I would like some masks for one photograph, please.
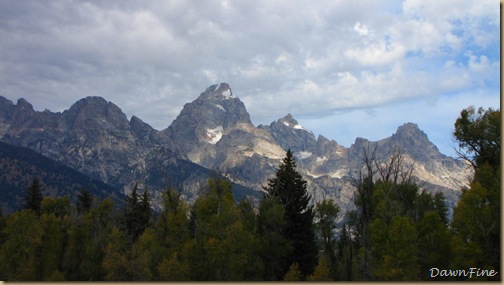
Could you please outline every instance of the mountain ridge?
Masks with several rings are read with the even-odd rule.
[[[0,96],[0,130],[1,140],[12,144],[30,148],[93,177],[121,188],[125,194],[135,179],[142,180],[149,176],[148,171],[154,169],[172,169],[171,175],[176,175],[175,167],[185,161],[225,175],[235,182],[260,193],[263,186],[276,170],[287,149],[293,150],[301,173],[308,181],[314,201],[326,198],[338,199],[343,203],[350,204],[353,191],[351,184],[351,170],[359,167],[359,158],[362,154],[362,148],[370,144],[376,144],[380,156],[385,157],[398,148],[402,149],[407,157],[406,163],[419,165],[418,179],[432,184],[431,191],[453,192],[449,199],[456,200],[461,187],[467,183],[462,177],[470,175],[462,163],[441,153],[415,123],[405,123],[391,136],[375,142],[359,137],[350,147],[344,147],[320,134],[316,139],[313,133],[301,126],[290,113],[268,125],[254,126],[243,102],[234,94],[227,82],[208,86],[194,101],[185,104],[177,118],[166,128],[158,131],[134,115],[129,120],[117,105],[103,98],[90,96],[80,99],[67,110],[56,113],[47,110],[42,112],[34,111],[32,105],[24,99],[19,99],[17,105]],[[190,185],[192,198],[206,179],[193,177],[191,182],[178,181]],[[162,191],[158,182],[153,188],[148,187],[155,192]],[[443,177],[437,177],[435,173],[444,173]],[[151,176],[150,180],[160,180]]]

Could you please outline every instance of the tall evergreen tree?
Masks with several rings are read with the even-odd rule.
[[[284,230],[286,223],[284,217],[285,209],[276,198],[270,197],[265,197],[259,202],[258,225],[259,245],[258,250],[264,265],[263,280],[272,281],[282,280],[290,265],[288,262],[288,258],[292,251],[292,242],[284,236]]]
[[[39,180],[36,176],[32,181],[28,189],[25,197],[24,202],[23,208],[31,210],[35,212],[35,214],[40,215],[42,196],[41,188]]]
[[[77,199],[76,208],[77,206],[77,212],[80,214],[88,213],[92,206],[93,201],[93,197],[91,193],[87,190],[83,188],[79,193]]]
[[[138,191],[138,186],[136,183],[133,187],[131,194],[127,198],[127,204],[124,210],[123,222],[123,227],[126,234],[126,241],[129,247],[134,243],[147,227],[151,215],[150,210],[150,198],[146,188],[141,196],[139,196]]]
[[[275,177],[269,180],[268,185],[265,189],[270,197],[276,197],[285,209],[284,216],[286,223],[283,233],[286,238],[292,242],[293,249],[291,254],[288,258],[287,264],[292,264],[297,263],[304,279],[312,273],[317,262],[317,248],[315,240],[314,226],[313,221],[314,217],[313,208],[309,203],[311,198],[307,191],[306,181],[302,177],[296,170],[296,163],[293,157],[293,153],[288,150],[284,159],[277,172]]]

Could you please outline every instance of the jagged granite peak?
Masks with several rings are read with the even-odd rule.
[[[139,142],[136,143],[144,146],[151,147],[156,144],[169,144],[169,139],[161,135],[159,131],[156,130],[148,124],[144,122],[139,118],[133,115],[131,118],[129,123],[131,131],[136,137]]]
[[[131,118],[129,123],[133,130],[138,131],[150,131],[154,129],[149,125],[139,118],[137,116],[133,115]]]
[[[0,96],[0,112],[2,112],[2,113],[6,110],[13,109],[15,107],[14,103],[10,100],[2,96]]]
[[[71,106],[69,110],[64,111],[62,116],[66,127],[75,128],[107,129],[118,128],[123,130],[128,128],[129,123],[126,116],[118,106],[113,103],[108,101],[101,97],[95,96],[90,96],[79,100]]]
[[[435,146],[429,139],[427,135],[419,128],[417,124],[411,123],[406,123],[398,128],[395,134],[390,138],[393,140],[399,140],[409,144],[413,146],[424,144]]]
[[[224,135],[238,128],[252,128],[253,126],[249,114],[241,100],[233,95],[228,83],[221,83],[209,87],[195,100],[191,103],[185,104],[181,112],[168,128],[163,131],[175,145],[175,150],[180,153],[186,154],[203,146],[212,145],[217,144]]]
[[[19,98],[17,104],[13,107],[9,104],[7,105],[10,111],[3,111],[0,113],[4,113],[3,120],[4,128],[9,124],[8,129],[4,129],[2,133],[5,135],[9,129],[13,131],[9,135],[17,137],[22,137],[27,129],[34,129],[39,132],[43,132],[47,128],[54,127],[59,113],[53,113],[47,110],[43,112],[38,112],[34,110],[32,104],[23,98]],[[11,117],[7,118],[10,113]]]
[[[214,85],[208,87],[200,96],[203,98],[213,99],[238,99],[233,94],[229,84],[225,83],[222,83]]]
[[[16,109],[23,110],[34,111],[33,107],[34,106],[25,99],[23,98],[19,98],[16,105]]]
[[[25,124],[25,122],[29,121],[31,117],[35,114],[32,104],[31,104],[23,98],[19,98],[17,102],[13,111],[12,118],[12,120],[16,126],[20,126]]]
[[[261,126],[259,127],[264,128],[269,131],[276,142],[284,149],[290,149],[295,152],[302,151],[309,149],[316,145],[316,140],[314,134],[310,131],[301,126],[294,118],[289,112],[286,116],[276,121],[271,123],[269,127]]]
[[[12,101],[9,100],[1,96],[0,97],[0,136],[3,136],[9,127],[11,123],[12,116],[15,108],[15,106]]]
[[[415,159],[419,159],[427,162],[427,160],[431,159],[433,154],[440,154],[438,148],[431,142],[426,134],[419,128],[417,124],[411,123],[406,123],[398,128],[396,132],[390,137],[390,141],[389,143],[406,151],[410,152]]]

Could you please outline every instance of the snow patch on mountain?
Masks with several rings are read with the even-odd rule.
[[[233,96],[230,89],[227,89],[225,90],[221,93],[224,97],[226,99],[232,99],[233,97]]]
[[[225,112],[226,112],[226,111],[222,105],[218,104],[214,104],[214,106],[218,108],[219,109],[220,109]]]
[[[322,163],[328,160],[328,158],[324,156],[325,157],[320,158],[322,157],[317,157],[315,162],[318,163]]]
[[[309,132],[310,132],[310,131],[306,129],[301,125],[298,123],[296,124],[292,124],[288,121],[282,121],[282,123],[286,126],[291,128],[303,130]]]
[[[304,159],[308,158],[314,154],[311,152],[306,151],[302,151],[298,153],[297,156],[300,159]]]
[[[211,144],[216,144],[222,138],[223,132],[223,127],[221,126],[219,126],[213,129],[207,129],[207,135],[209,138],[208,142]]]
[[[307,131],[309,131],[303,127],[299,124],[297,124],[292,127],[295,129],[301,129]]]

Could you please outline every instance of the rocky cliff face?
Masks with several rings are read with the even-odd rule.
[[[270,173],[274,168],[273,164],[283,157],[284,151],[275,141],[269,132],[255,127],[251,123],[249,115],[242,101],[234,95],[227,83],[220,83],[209,87],[194,101],[185,105],[180,114],[167,129],[162,131],[174,143],[174,151],[193,162],[218,172],[230,175],[234,180],[259,189],[261,185],[265,182],[264,173]]]
[[[190,160],[205,167],[225,173],[237,181],[259,191],[269,178],[273,176],[287,149],[293,150],[298,163],[298,169],[307,180],[314,201],[325,198],[337,199],[344,208],[351,207],[354,189],[350,182],[356,170],[362,167],[362,158],[364,149],[370,150],[376,148],[376,158],[385,162],[392,154],[400,149],[404,158],[403,163],[406,168],[414,166],[414,176],[423,187],[430,191],[443,191],[453,206],[458,197],[462,186],[466,185],[471,174],[465,164],[441,154],[435,145],[430,142],[426,134],[420,130],[416,124],[407,123],[399,127],[396,133],[392,136],[376,142],[372,142],[359,137],[351,147],[346,148],[322,136],[316,139],[312,132],[302,127],[291,114],[266,126],[253,127],[243,103],[235,96],[223,96],[222,92],[232,93],[226,83],[211,86],[194,101],[186,105],[180,115],[165,132],[178,145],[177,149]]]
[[[8,127],[4,132],[2,140],[12,144],[31,148],[46,156],[52,158],[80,171],[88,174],[107,183],[117,186],[123,183],[122,177],[126,174],[130,165],[146,152],[142,149],[137,147],[138,143],[135,134],[132,130],[126,117],[116,105],[98,97],[87,97],[76,102],[70,109],[60,113],[53,113],[48,111],[40,112],[35,112],[30,104],[21,98],[15,107]]]
[[[155,192],[163,189],[168,184],[183,184],[189,189],[186,198],[194,199],[212,170],[226,175],[235,182],[254,189],[257,194],[273,175],[288,149],[293,150],[300,172],[306,179],[314,201],[326,198],[336,199],[344,210],[351,207],[354,189],[350,182],[356,170],[362,167],[362,150],[376,147],[376,156],[384,161],[399,148],[403,152],[405,166],[415,165],[414,175],[422,186],[431,191],[443,191],[449,199],[450,204],[454,204],[462,186],[466,185],[471,174],[465,164],[441,154],[417,125],[410,123],[400,126],[394,135],[374,143],[359,137],[352,146],[346,148],[322,136],[315,138],[312,132],[302,127],[290,114],[266,126],[254,126],[242,101],[234,95],[228,84],[222,83],[209,87],[192,102],[186,104],[180,114],[166,130],[158,131],[134,116],[128,121],[118,106],[99,97],[88,97],[78,101],[68,110],[62,113],[36,112],[28,102],[21,98],[16,105],[0,96],[0,130],[1,140],[16,145],[27,147],[110,184],[126,188],[134,182],[141,182]]]

